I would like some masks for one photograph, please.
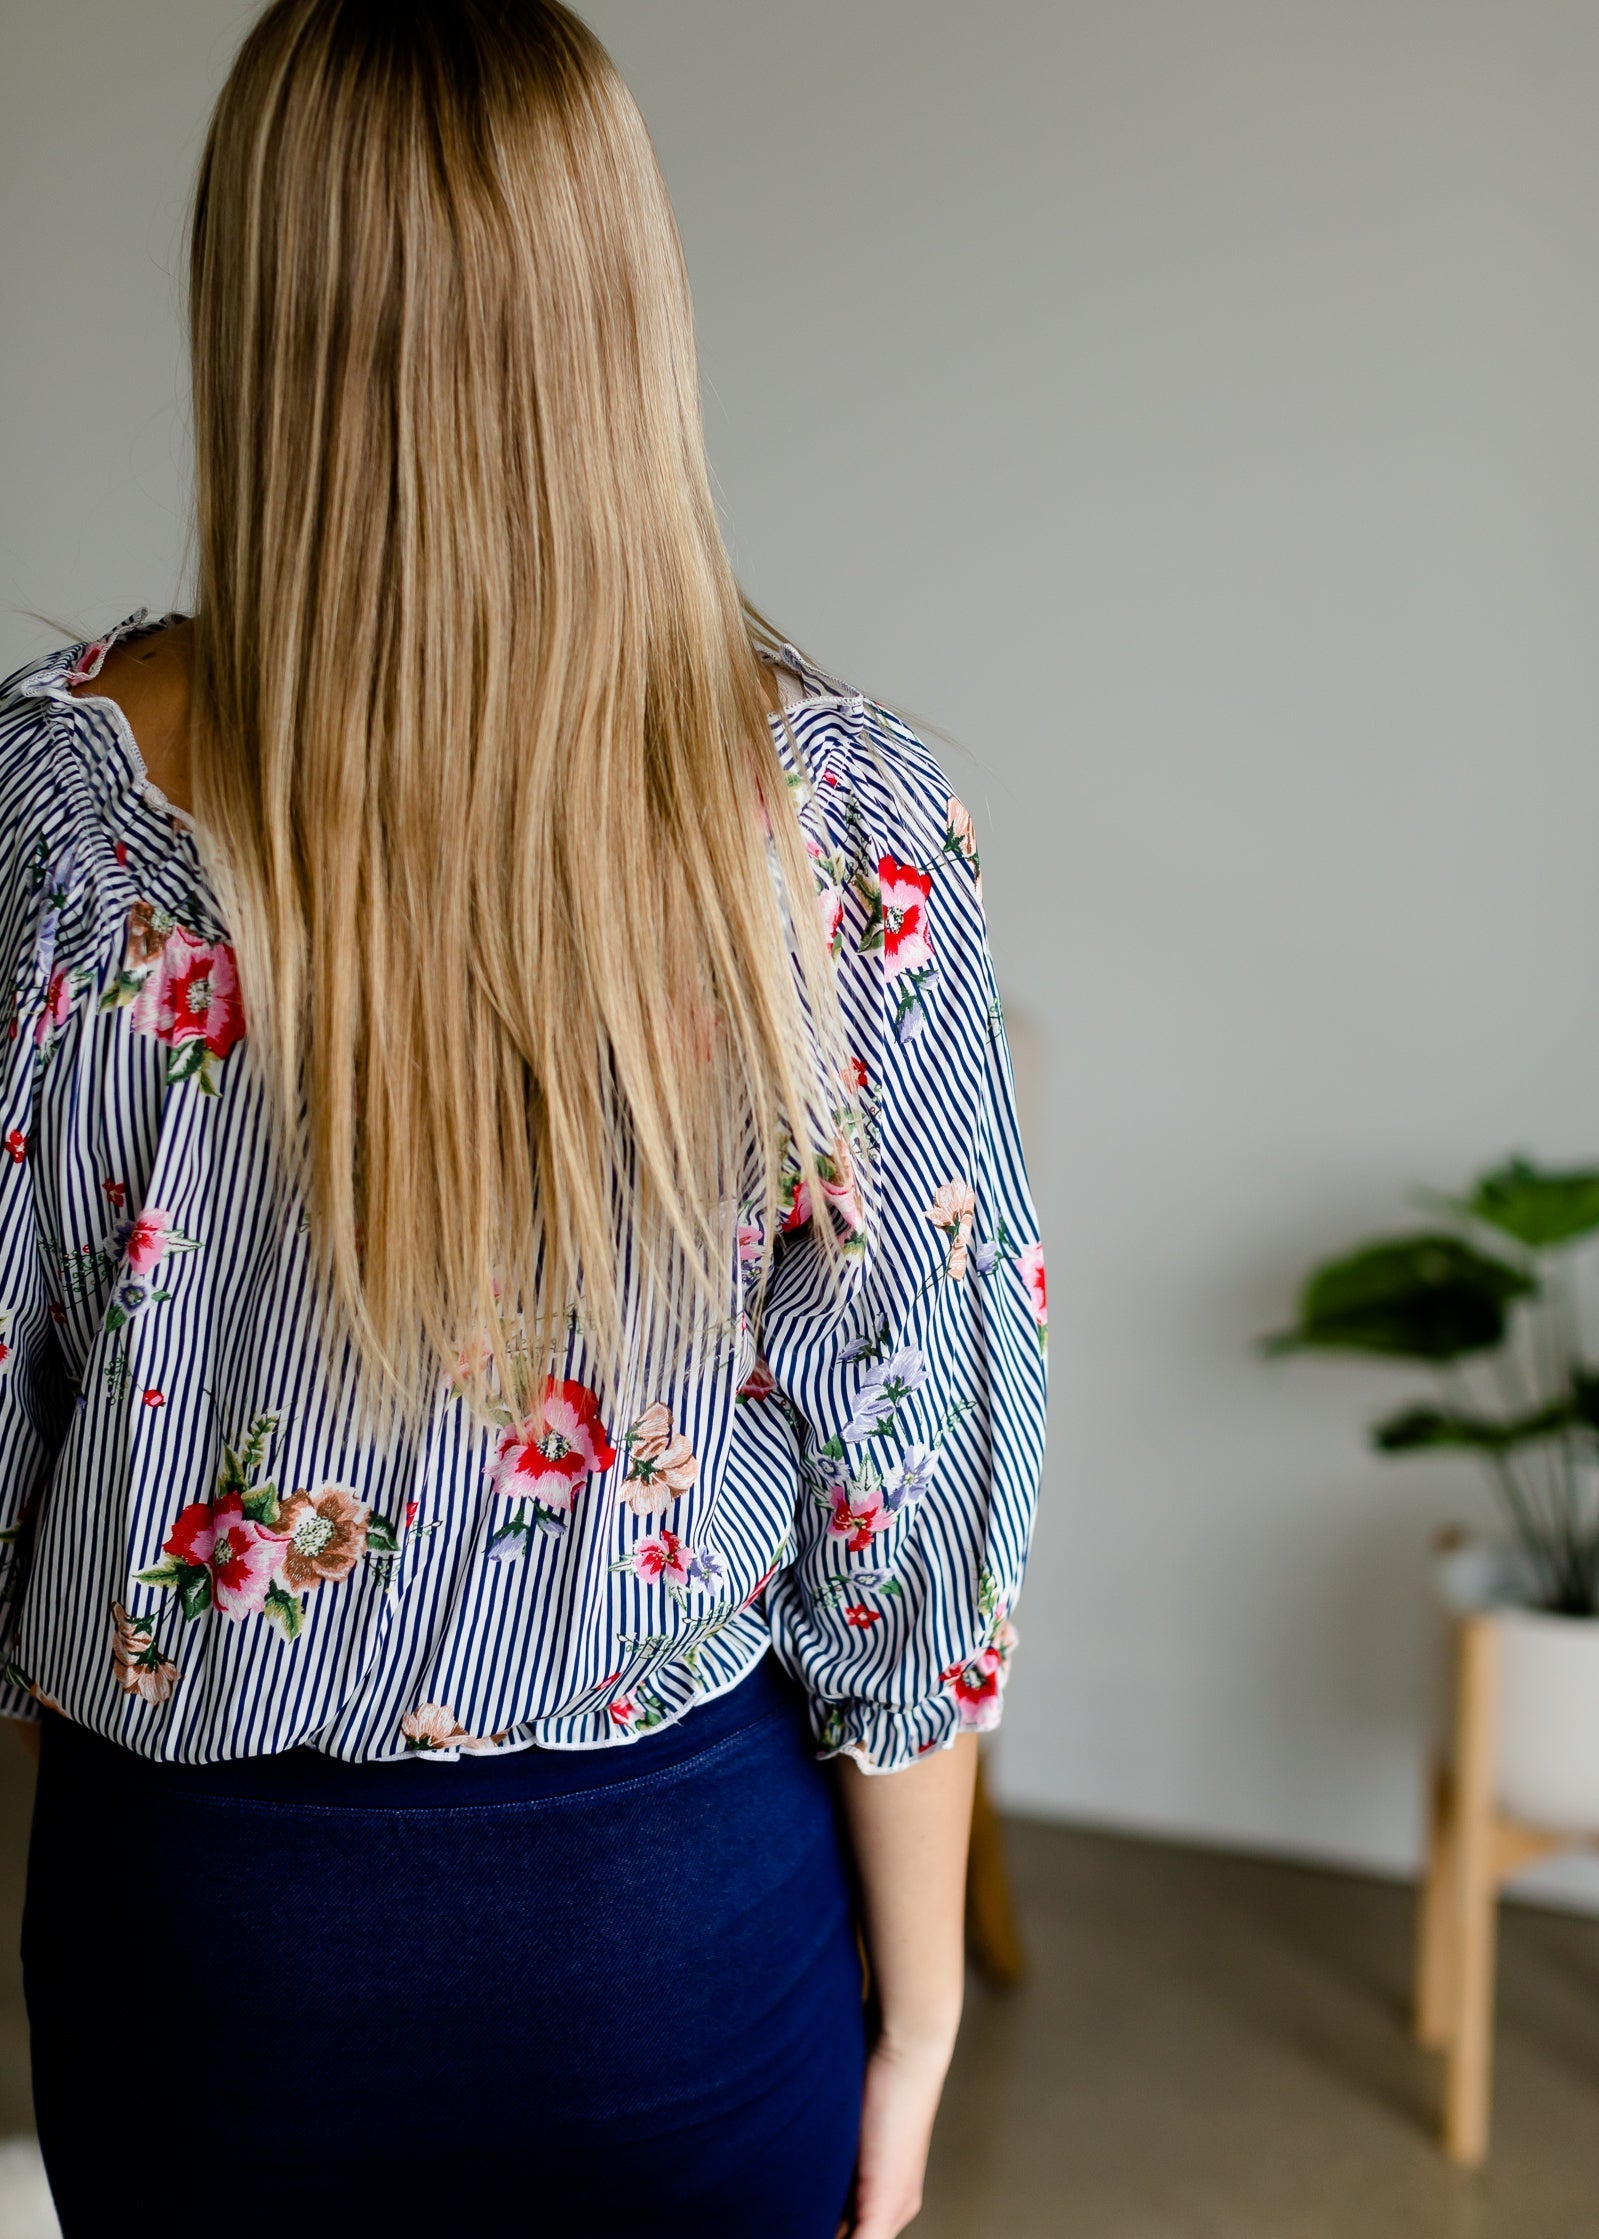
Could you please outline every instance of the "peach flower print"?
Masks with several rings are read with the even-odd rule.
[[[975,1209],[975,1196],[970,1184],[963,1179],[955,1179],[940,1185],[924,1215],[949,1239],[949,1254],[945,1272],[951,1280],[961,1280],[966,1274],[971,1232]]]
[[[674,1432],[671,1414],[663,1402],[656,1401],[643,1413],[627,1433],[624,1442],[630,1462],[622,1488],[623,1497],[638,1516],[650,1516],[663,1511],[695,1482],[699,1464],[686,1436]]]
[[[416,1710],[405,1714],[401,1720],[401,1730],[409,1753],[431,1753],[458,1748],[468,1753],[479,1753],[493,1749],[507,1737],[503,1732],[490,1737],[476,1737],[462,1726],[450,1706],[434,1703],[425,1703]]]
[[[974,892],[979,900],[982,894],[982,878],[973,820],[962,802],[956,796],[950,796],[947,806],[946,849],[970,863],[974,877]]]
[[[113,1601],[111,1608],[113,1627],[112,1656],[117,1685],[126,1693],[137,1697],[147,1705],[160,1706],[169,1700],[181,1676],[177,1666],[156,1648],[152,1621],[132,1617],[120,1603]]]
[[[329,1487],[318,1493],[298,1491],[281,1506],[277,1528],[288,1535],[281,1576],[287,1590],[298,1593],[313,1590],[325,1582],[340,1582],[352,1572],[365,1550],[370,1509],[342,1487]]]

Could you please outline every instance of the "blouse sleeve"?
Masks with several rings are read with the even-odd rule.
[[[67,1399],[65,1373],[53,1319],[33,1181],[38,1079],[85,1000],[91,974],[73,960],[71,941],[62,933],[75,873],[70,846],[40,834],[52,811],[43,804],[44,775],[30,753],[33,726],[9,724],[0,720],[0,941],[1,994],[7,1013],[0,1049],[0,1716],[37,1719],[39,1709],[27,1675],[15,1661],[15,1637],[37,1516],[63,1435]],[[15,727],[28,734],[20,739],[3,735]]]
[[[808,1693],[823,1753],[848,1753],[867,1771],[897,1770],[970,1728],[997,1726],[1015,1635],[1011,1622],[1033,1519],[1044,1432],[1046,1315],[1042,1254],[1020,1146],[1011,1066],[987,943],[972,823],[925,748],[891,715],[857,701],[799,788],[824,922],[832,931],[859,1101],[823,1177],[831,1212],[852,1235],[850,1273],[840,1287],[799,1204],[779,1245],[760,1332],[766,1373],[797,1437],[801,1470],[794,1559],[767,1590],[775,1651]]]

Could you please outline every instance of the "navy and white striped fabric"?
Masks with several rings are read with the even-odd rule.
[[[926,750],[896,718],[783,651],[800,684],[779,737],[832,939],[859,1094],[824,1173],[829,1216],[853,1239],[843,1285],[826,1271],[807,1203],[792,1192],[759,1327],[631,1423],[609,1422],[576,1353],[534,1417],[497,1435],[443,1390],[419,1432],[365,1442],[335,1403],[312,1322],[304,1216],[273,1152],[227,938],[189,823],[154,791],[116,705],[72,692],[94,676],[115,633],[26,669],[0,689],[0,963],[11,997],[0,1114],[0,1710],[25,1718],[42,1702],[148,1757],[200,1763],[309,1745],[350,1760],[624,1743],[738,1682],[769,1644],[809,1693],[820,1747],[887,1771],[997,1718],[1038,1478],[1044,1412],[1044,1278],[984,926],[972,826]]]

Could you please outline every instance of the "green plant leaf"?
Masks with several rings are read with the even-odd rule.
[[[1297,1326],[1263,1341],[1270,1355],[1305,1349],[1345,1350],[1441,1363],[1498,1345],[1505,1335],[1507,1306],[1537,1292],[1535,1278],[1447,1233],[1425,1233],[1377,1241],[1315,1269],[1304,1285]]]
[[[268,1412],[257,1416],[251,1421],[240,1459],[240,1465],[247,1476],[254,1477],[263,1467],[268,1443],[278,1428],[279,1418],[277,1414]]]
[[[269,1481],[250,1488],[242,1497],[245,1516],[271,1530],[277,1525],[281,1512],[280,1502],[274,1485]]]
[[[389,1555],[399,1552],[399,1539],[394,1525],[388,1518],[378,1515],[372,1515],[367,1522],[366,1547],[368,1552],[375,1555]]]
[[[185,1620],[192,1621],[204,1614],[211,1605],[211,1578],[209,1570],[199,1567],[178,1565],[177,1588]]]
[[[1534,1250],[1549,1249],[1599,1230],[1599,1170],[1542,1171],[1523,1158],[1514,1158],[1479,1178],[1467,1198],[1441,1200],[1455,1212],[1495,1228]]]
[[[300,1599],[274,1583],[268,1590],[263,1603],[263,1614],[279,1626],[287,1640],[294,1641],[300,1634],[304,1621],[304,1608]]]
[[[173,1558],[164,1558],[160,1564],[135,1574],[136,1582],[160,1589],[175,1589],[181,1585],[184,1568]]]
[[[1452,1412],[1421,1404],[1401,1411],[1374,1426],[1371,1436],[1375,1449],[1390,1454],[1442,1449],[1469,1450],[1497,1456],[1524,1444],[1558,1435],[1573,1421],[1573,1408],[1563,1401],[1524,1416],[1501,1421]]]
[[[201,1073],[207,1053],[203,1039],[194,1038],[174,1048],[169,1058],[166,1077],[168,1085],[177,1085]]]

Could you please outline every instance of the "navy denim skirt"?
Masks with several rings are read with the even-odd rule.
[[[350,1767],[308,1751],[210,1768],[156,1767],[57,1718],[46,1720],[22,1939],[40,2136],[66,2239],[140,2228],[167,2234],[517,2234],[519,2239],[832,2239],[847,2200],[857,2142],[864,2049],[861,1973],[836,1803],[797,1695],[768,1658],[736,1690],[624,1750]]]

